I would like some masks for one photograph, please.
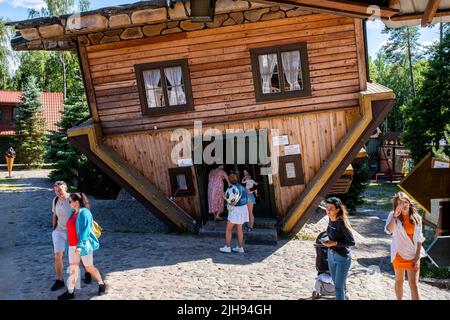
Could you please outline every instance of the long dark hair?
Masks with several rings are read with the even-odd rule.
[[[342,201],[339,198],[335,197],[331,197],[327,199],[326,198],[325,203],[329,204],[333,204],[338,211],[337,214],[337,218],[338,220],[342,220],[347,228],[351,230],[352,228],[348,218],[348,213],[346,208]]]
[[[88,208],[90,207],[90,203],[88,199],[84,193],[71,193],[70,195],[70,199],[73,201],[78,201],[80,205],[80,207],[85,208],[85,207]]]

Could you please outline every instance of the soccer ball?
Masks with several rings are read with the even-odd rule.
[[[229,210],[237,204],[241,197],[241,195],[238,188],[235,186],[231,186],[226,190],[225,195],[225,199],[229,208]]]

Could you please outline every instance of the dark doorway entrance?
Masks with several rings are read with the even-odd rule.
[[[238,174],[239,181],[241,182],[243,177],[243,170],[247,169],[252,177],[258,184],[257,189],[258,195],[254,209],[254,214],[255,218],[275,218],[273,185],[269,183],[269,179],[267,175],[261,175],[261,168],[266,167],[260,161],[259,156],[253,159],[249,156],[249,152],[255,152],[249,147],[252,142],[247,136],[245,139],[245,148],[239,144],[236,137],[234,144],[228,139],[227,141],[224,135],[222,139],[223,145],[223,156],[224,170],[229,174],[233,172]],[[210,171],[218,167],[219,164],[208,164],[204,163],[195,165],[200,201],[200,205],[202,212],[203,222],[205,222],[213,217],[208,212],[208,178]],[[211,141],[203,141],[202,148],[202,152],[210,144],[214,142],[214,137]],[[245,161],[242,161],[242,156],[239,160],[238,154],[239,150],[245,150]],[[234,160],[227,159],[230,153],[235,155]],[[227,182],[224,180],[224,191],[227,187]],[[227,214],[226,205],[224,211],[224,217]],[[234,147],[234,152],[230,149]]]

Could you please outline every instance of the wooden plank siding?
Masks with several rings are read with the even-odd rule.
[[[363,41],[359,41],[359,25],[355,19],[345,18],[327,14],[315,14],[305,16],[231,26],[107,44],[88,46],[86,51],[90,75],[94,89],[97,111],[105,136],[132,132],[192,126],[194,120],[202,120],[204,124],[222,123],[232,121],[240,121],[250,118],[267,118],[299,113],[351,108],[358,105],[358,93],[365,85],[365,72],[361,65]],[[298,98],[260,103],[256,103],[249,49],[307,41],[312,94],[310,97]],[[134,64],[173,60],[188,59],[195,111],[169,114],[161,116],[143,116],[134,71]]]
[[[276,208],[276,214],[281,217],[286,214],[336,146],[357,118],[355,114],[359,114],[359,106],[355,105],[347,109],[277,117],[267,119],[218,124],[211,126],[203,126],[203,131],[213,128],[225,133],[227,129],[239,130],[262,129],[267,129],[269,134],[269,148],[273,154],[272,135],[289,135],[289,144],[300,144],[302,163],[305,179],[305,185],[289,186],[281,187],[278,174],[272,175]],[[172,130],[159,130],[131,134],[113,135],[105,137],[105,143],[114,149],[127,161],[131,164],[165,195],[170,196],[170,184],[168,168],[178,167],[171,160],[172,147],[177,143],[171,141]],[[198,186],[194,170],[192,169],[195,192],[195,196],[179,197],[175,199],[178,204],[195,218],[200,218],[200,201],[207,201],[207,199],[199,199],[198,192]],[[284,148],[280,147],[278,152],[279,156],[284,156]],[[189,131],[193,134],[192,127]]]

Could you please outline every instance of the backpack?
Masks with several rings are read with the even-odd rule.
[[[94,220],[93,219],[93,224],[92,231],[95,235],[97,239],[101,237],[102,231],[103,230],[101,226]]]

